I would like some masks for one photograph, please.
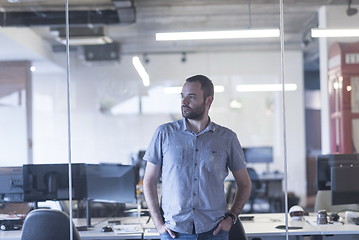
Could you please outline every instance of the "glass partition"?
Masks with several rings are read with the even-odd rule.
[[[215,85],[215,99],[210,111],[211,121],[232,129],[237,134],[241,144],[244,148],[267,147],[272,149],[272,163],[262,162],[248,163],[248,167],[252,168],[264,182],[259,189],[255,189],[257,198],[252,210],[248,204],[243,212],[283,212],[283,140],[281,84],[281,68],[279,30],[279,5],[272,2],[224,3],[214,2],[204,5],[197,2],[172,2],[170,9],[167,2],[159,1],[155,2],[135,1],[135,17],[121,23],[122,12],[118,10],[119,22],[97,26],[90,26],[91,30],[102,31],[104,36],[112,43],[86,45],[82,44],[71,46],[77,49],[70,56],[72,106],[72,161],[79,163],[112,163],[131,164],[136,161],[140,152],[146,149],[157,126],[164,123],[181,119],[180,98],[181,88],[186,78],[192,75],[203,74],[211,78]],[[261,30],[272,28],[277,35],[265,38],[201,40],[184,40],[156,41],[156,33],[217,31],[232,30]],[[291,78],[288,95],[294,99],[293,106],[301,102],[299,90],[301,68],[292,67],[298,77]],[[138,60],[147,72],[149,79],[141,78],[135,65]],[[295,64],[300,61],[301,54],[299,51],[287,57]],[[70,30],[80,35],[82,29],[70,23]],[[139,185],[140,205],[147,206],[142,197],[141,185]]]
[[[345,189],[351,188],[350,183],[343,189],[341,184],[346,179],[340,179],[340,173],[349,176],[356,165],[355,132],[356,115],[351,113],[355,108],[355,84],[357,62],[350,58],[358,53],[356,45],[359,39],[353,34],[358,26],[357,22],[359,17],[357,13],[358,3],[354,1],[333,2],[331,3],[313,3],[305,5],[310,8],[311,13],[304,22],[300,22],[302,30],[297,39],[302,43],[301,50],[303,54],[303,62],[297,65],[303,67],[302,94],[303,103],[294,109],[305,109],[301,117],[305,119],[301,124],[304,141],[298,142],[298,138],[288,138],[287,144],[288,148],[288,204],[297,203],[310,215],[304,216],[305,220],[317,229],[323,230],[330,224],[339,224],[351,228],[352,220],[356,215],[347,214],[357,210],[358,204],[349,204],[349,199],[354,199],[355,193]],[[287,107],[286,112],[289,119],[285,129],[289,132],[298,127],[298,120],[291,117],[291,108]],[[340,239],[348,239],[352,237],[342,228],[333,228]],[[300,8],[301,3],[291,3],[287,5],[287,10],[296,8]],[[338,204],[337,198],[347,196],[347,204]],[[292,77],[288,68],[290,64],[286,59],[287,82]],[[350,34],[340,35],[345,29],[349,29]],[[293,149],[301,151],[300,155],[294,154]],[[290,33],[293,29],[288,28],[285,32]],[[290,52],[287,46],[284,52]],[[345,165],[350,162],[350,169]],[[292,101],[288,97],[288,102]]]
[[[186,77],[202,73],[212,79],[215,85],[215,99],[210,111],[211,120],[233,130],[237,135],[248,161],[247,166],[253,185],[251,196],[241,214],[281,213],[280,222],[286,224],[284,216],[290,208],[297,205],[303,208],[314,228],[318,210],[325,210],[330,214],[334,212],[328,207],[320,207],[317,180],[317,155],[340,153],[347,154],[356,153],[356,90],[358,55],[357,51],[330,52],[333,45],[356,44],[359,37],[313,37],[312,28],[327,29],[356,28],[359,16],[356,10],[359,6],[357,2],[299,1],[209,1],[205,4],[201,1],[107,1],[70,3],[68,28],[70,45],[66,46],[65,1],[32,3],[27,1],[0,1],[1,11],[0,41],[1,45],[0,84],[0,151],[1,167],[20,166],[24,164],[65,164],[71,159],[73,164],[104,166],[131,165],[135,168],[137,203],[110,203],[111,199],[92,202],[91,206],[82,200],[73,210],[77,217],[85,217],[91,207],[93,217],[127,216],[147,206],[143,197],[142,180],[144,168],[142,157],[157,126],[182,118],[180,92]],[[239,32],[231,32],[227,39],[156,40],[156,33],[220,31],[221,37],[226,36],[224,31],[272,29],[275,35],[267,38],[232,38]],[[226,183],[227,202],[232,202],[234,189],[233,176],[228,176]],[[351,110],[352,118],[331,112],[334,103]],[[339,135],[353,142],[353,147],[348,150],[347,144],[340,140]],[[290,226],[298,225],[291,216],[288,222]],[[340,213],[344,219],[346,209],[341,209]],[[147,72],[139,74],[138,68],[142,68]],[[345,64],[349,72],[342,69]]]
[[[58,58],[57,52],[53,49],[54,39],[50,29],[55,25],[65,25],[65,9],[63,1],[55,1],[48,3],[41,1],[14,1],[0,0],[0,7],[0,128],[0,215],[0,230],[20,230],[27,213],[37,207],[34,201],[24,199],[24,187],[23,164],[56,163],[58,155],[62,163],[67,163],[67,157],[66,136],[65,129],[57,124],[63,120],[56,110],[56,106],[67,106],[64,100],[66,95],[65,88],[61,88],[61,83],[66,80],[65,58]],[[41,184],[46,186],[47,191],[51,191],[52,183],[47,177]],[[58,204],[41,202],[38,207],[54,207],[59,208]],[[2,239],[10,237],[2,235]],[[64,175],[67,180],[69,175]],[[39,194],[44,195],[45,191]]]

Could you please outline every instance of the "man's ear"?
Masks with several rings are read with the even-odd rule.
[[[208,96],[206,99],[206,104],[208,107],[209,109],[214,99],[214,96]]]

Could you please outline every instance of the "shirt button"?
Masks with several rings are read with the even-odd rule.
[[[198,149],[194,150],[197,152],[198,152]]]
[[[196,193],[193,193],[194,196],[196,196]]]
[[[199,179],[196,178],[193,180],[197,181]]]
[[[192,209],[195,210],[195,208]]]

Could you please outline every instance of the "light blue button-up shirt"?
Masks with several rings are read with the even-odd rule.
[[[196,234],[208,231],[214,228],[228,210],[224,190],[224,180],[228,174],[228,169],[235,171],[246,167],[243,151],[235,133],[229,129],[211,122],[208,125],[201,133],[197,134],[191,131],[186,125],[186,119],[182,119],[171,123],[164,124],[158,127],[146,152],[144,159],[154,164],[162,167],[162,197],[161,206],[164,213],[164,217],[167,227],[174,231],[182,233],[192,233],[194,225]]]

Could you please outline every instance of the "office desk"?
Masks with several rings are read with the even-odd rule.
[[[81,231],[79,232],[81,239],[88,240],[113,240],[134,239],[142,239],[142,232],[138,233],[125,233],[117,234],[113,232],[109,232],[105,233],[100,231],[100,229],[91,229],[87,231]],[[0,239],[9,240],[21,240],[21,233],[20,229],[15,231],[0,231]]]
[[[126,217],[128,218],[105,219],[91,219],[95,227],[88,230],[79,232],[81,239],[88,240],[107,240],[140,239],[159,239],[159,235],[155,229],[152,222],[146,223],[149,217],[143,217],[139,218],[133,217]],[[303,227],[300,229],[288,230],[289,239],[294,240],[308,239],[323,240],[350,240],[359,239],[359,226],[352,223],[346,223],[343,225],[339,223],[320,225],[316,225],[316,214],[314,213],[305,217],[305,221],[289,221],[289,226],[298,226]],[[264,214],[244,214],[240,216],[245,216],[249,215],[254,216],[254,220],[248,221],[242,221],[248,240],[277,240],[286,239],[286,229],[277,229],[276,226],[285,224],[285,217],[284,213],[266,213]],[[101,232],[101,227],[108,225],[109,220],[120,220],[123,225],[141,224],[141,230],[137,232],[109,232],[107,233]],[[0,239],[13,240],[21,240],[21,231],[0,231]],[[75,225],[79,226],[83,225],[86,221],[85,219],[74,219]]]
[[[326,239],[335,240],[346,240],[359,239],[359,226],[352,223],[347,223],[343,224],[338,222],[331,224],[320,225],[316,224],[316,213],[312,213],[308,216],[305,216],[305,221],[292,221],[289,217],[289,226],[303,227],[300,229],[288,230],[289,239],[306,239],[308,238],[318,240]],[[253,221],[242,221],[246,233],[249,240],[258,238],[264,240],[285,239],[286,234],[286,230],[277,229],[276,226],[281,225],[285,225],[285,217],[284,213],[272,213],[268,214],[249,214],[255,217]]]
[[[294,240],[308,239],[323,240],[348,240],[359,239],[359,226],[352,224],[345,224],[343,225],[339,223],[334,224],[320,225],[316,225],[316,213],[306,217],[306,221],[289,221],[289,226],[303,227],[300,229],[288,230],[289,239]],[[240,216],[254,216],[254,220],[248,221],[242,221],[248,240],[282,240],[286,239],[286,229],[277,229],[276,226],[281,225],[285,225],[285,218],[284,213],[266,213],[264,214],[244,214]],[[148,230],[144,229],[143,239],[159,239],[159,234],[156,232],[151,230],[151,223],[146,226]]]
[[[101,232],[101,228],[108,225],[111,226],[107,221],[116,220],[120,220],[121,224],[128,225],[138,224],[141,225],[146,223],[147,218],[125,217],[127,218],[92,218],[92,224],[95,226],[92,228],[90,228],[86,231],[79,231],[79,234],[82,240],[112,240],[135,239],[143,239],[143,233],[142,226],[140,231],[136,232]],[[9,231],[0,231],[0,239],[13,240],[21,240],[21,230]],[[86,225],[86,219],[73,219],[74,224],[77,226],[82,226]]]
[[[264,239],[269,240],[286,239],[285,230],[278,229],[274,228],[279,225],[284,225],[284,213],[272,213],[270,214],[244,214],[240,216],[254,216],[254,220],[246,221],[242,221],[243,226],[245,230],[248,240],[255,239]],[[298,222],[295,226],[300,226],[304,229],[294,230],[290,230],[291,239],[301,239],[303,235],[316,234],[317,232],[315,227],[305,222]],[[149,232],[144,231],[144,239],[158,239],[159,237],[158,232]]]

